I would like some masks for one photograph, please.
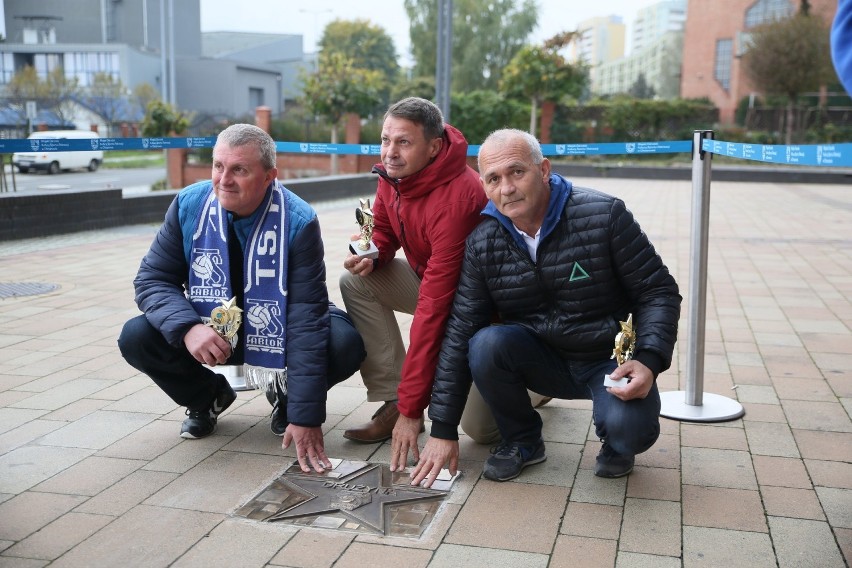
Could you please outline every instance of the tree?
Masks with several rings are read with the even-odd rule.
[[[76,79],[67,79],[62,68],[57,68],[47,74],[43,80],[32,66],[26,66],[12,76],[7,88],[7,96],[11,105],[23,116],[26,101],[36,101],[39,108],[52,110],[63,124],[70,123],[71,112],[67,105],[79,91]]]
[[[354,68],[376,71],[380,74],[380,91],[382,105],[387,106],[391,90],[397,81],[399,73],[396,50],[392,39],[383,28],[363,19],[353,21],[341,20],[334,20],[326,26],[319,44],[322,53],[341,53],[351,60]]]
[[[341,53],[342,52],[320,52],[317,72],[309,75],[302,75],[303,89],[303,103],[312,113],[325,117],[331,124],[331,143],[338,143],[338,129],[344,115],[351,112],[364,117],[380,104],[381,75],[378,71],[355,67],[353,60]],[[337,156],[332,153],[332,174],[337,172]]]
[[[155,100],[161,99],[159,91],[146,81],[135,86],[132,91],[132,99],[143,109],[147,109],[149,103]]]
[[[835,77],[830,58],[829,33],[827,25],[817,16],[807,15],[807,7],[789,18],[760,26],[753,29],[750,47],[744,58],[745,70],[758,89],[765,95],[784,95],[787,100],[787,113],[785,143],[790,145],[794,128],[794,106],[800,94],[817,90],[823,85],[833,81]]]
[[[114,78],[111,74],[100,72],[94,75],[89,91],[89,96],[85,98],[88,106],[96,113],[103,118],[107,125],[108,135],[112,136],[112,128],[127,104],[125,97],[125,87],[120,79]]]
[[[569,44],[576,36],[576,32],[569,32],[553,37],[541,46],[526,46],[520,49],[506,67],[500,82],[500,91],[510,97],[522,97],[530,100],[531,104],[529,133],[536,136],[536,120],[538,104],[544,101],[557,101],[567,95],[578,97],[586,86],[588,74],[585,66],[579,63],[575,65],[569,63],[559,54],[559,50]]]
[[[145,116],[142,123],[142,135],[146,137],[164,137],[173,134],[181,134],[185,132],[189,125],[190,119],[188,115],[178,111],[175,107],[168,103],[158,99],[150,102],[147,107]]]
[[[628,90],[628,94],[632,97],[638,99],[653,99],[656,93],[653,87],[647,83],[644,73],[640,73],[637,78]]]
[[[452,91],[464,92],[480,89],[496,89],[504,68],[523,45],[537,24],[537,6],[534,0],[454,0],[452,40]],[[410,20],[410,34],[412,54],[416,62],[414,76],[434,76],[436,68],[437,24],[438,0],[405,0],[404,4]]]

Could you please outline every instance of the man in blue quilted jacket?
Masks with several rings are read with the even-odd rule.
[[[318,220],[313,208],[277,181],[275,141],[263,130],[250,124],[235,124],[220,132],[213,150],[212,180],[189,185],[175,197],[134,281],[137,304],[144,314],[127,321],[118,340],[123,357],[133,366],[149,376],[171,399],[187,409],[180,436],[192,439],[208,436],[214,431],[219,415],[233,403],[237,396],[223,375],[215,372],[216,365],[243,365],[248,385],[268,389],[274,404],[271,426],[274,433],[284,436],[283,448],[294,442],[301,470],[322,472],[331,465],[325,452],[321,425],[325,420],[326,390],[356,372],[365,354],[363,342],[346,314],[329,302],[325,278],[324,252]]]
[[[532,405],[526,390],[561,399],[592,399],[596,434],[602,443],[593,471],[598,477],[613,478],[630,474],[636,454],[649,450],[659,436],[660,399],[655,377],[670,366],[676,338],[681,299],[677,284],[621,199],[576,186],[552,170],[536,139],[523,131],[509,129],[492,132],[479,149],[480,180],[490,201],[484,211],[485,219],[467,238],[461,275],[440,355],[429,410],[432,433],[413,472],[412,483],[430,485],[445,463],[454,474],[459,460],[457,427],[472,380],[492,411],[502,439],[484,465],[483,477],[500,482],[517,477],[525,467],[546,460],[541,417]],[[615,340],[635,334],[635,343]],[[625,356],[622,364],[612,358],[617,352]],[[608,374],[617,386],[603,384]]]

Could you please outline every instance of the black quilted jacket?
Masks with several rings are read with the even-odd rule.
[[[533,263],[524,242],[508,220],[490,202],[485,211],[487,218],[467,237],[463,267],[440,356],[429,410],[433,436],[454,440],[471,381],[467,360],[468,341],[476,332],[494,321],[522,325],[571,360],[609,359],[621,322],[632,312],[637,335],[635,358],[650,368],[655,377],[670,366],[676,338],[681,299],[676,282],[622,200],[587,188],[574,187],[558,174],[552,174],[549,210],[541,229],[536,263]]]

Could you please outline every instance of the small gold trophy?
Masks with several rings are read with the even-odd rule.
[[[635,347],[636,335],[632,320],[632,313],[628,315],[627,321],[620,322],[621,326],[621,331],[616,335],[614,349],[611,358],[615,358],[619,365],[620,365],[633,357]]]
[[[222,306],[215,307],[211,312],[210,320],[208,324],[211,327],[225,339],[229,341],[234,348],[236,341],[236,335],[242,322],[242,309],[236,305],[236,296],[227,301],[221,300]]]
[[[379,255],[379,251],[371,239],[373,233],[374,225],[373,213],[370,207],[370,199],[360,199],[360,205],[355,212],[356,221],[360,227],[360,236],[349,244],[349,250],[354,254],[363,258],[376,259]]]

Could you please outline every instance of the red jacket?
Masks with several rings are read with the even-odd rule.
[[[433,162],[417,173],[399,180],[390,179],[381,163],[372,170],[380,175],[376,197],[372,208],[374,216],[373,240],[380,252],[376,269],[380,269],[392,259],[398,249],[402,248],[408,261],[421,280],[417,304],[410,330],[410,340],[398,392],[398,408],[402,414],[411,418],[419,418],[429,402],[439,353],[459,277],[466,237],[482,218],[480,214],[488,201],[477,174],[466,162],[468,144],[461,132],[446,124],[443,145]]]

